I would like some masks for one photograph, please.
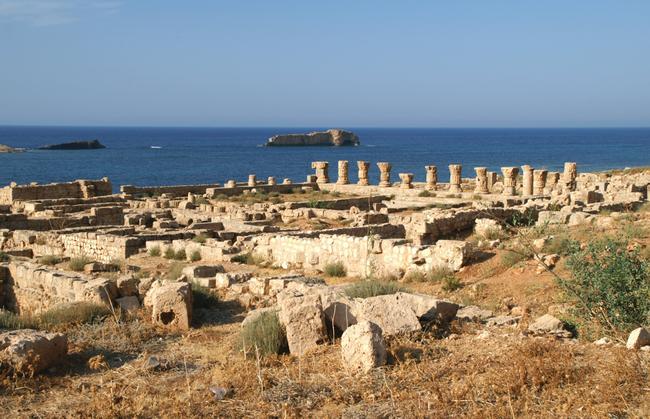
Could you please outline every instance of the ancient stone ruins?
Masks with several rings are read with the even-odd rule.
[[[419,330],[424,319],[451,320],[463,306],[422,294],[401,293],[362,299],[347,298],[338,286],[327,286],[318,278],[329,264],[342,264],[350,277],[399,279],[412,273],[443,269],[456,272],[472,262],[477,253],[474,245],[463,239],[463,233],[499,227],[525,219],[541,224],[596,224],[607,221],[598,214],[634,208],[647,201],[650,176],[579,173],[576,163],[566,163],[562,173],[529,166],[503,167],[498,173],[484,167],[464,168],[459,164],[449,164],[450,179],[440,179],[435,164],[418,169],[425,182],[415,182],[415,173],[391,173],[391,162],[357,161],[351,172],[348,160],[335,163],[335,175],[328,161],[315,161],[305,180],[267,178],[262,180],[252,173],[245,181],[227,180],[225,184],[150,186],[123,185],[117,194],[108,178],[52,184],[8,185],[0,190],[0,250],[9,257],[0,264],[0,307],[15,313],[36,313],[63,305],[91,301],[126,311],[145,309],[152,322],[164,328],[185,330],[192,327],[192,286],[212,289],[252,310],[247,321],[267,311],[277,312],[286,330],[289,352],[299,355],[324,342],[331,326],[342,333],[342,357],[351,369],[364,372],[387,361],[382,339],[401,332]],[[65,336],[23,331],[0,337],[0,351],[13,351],[18,342],[37,348],[52,347],[31,366],[41,371],[65,349]],[[138,277],[139,261],[169,252],[190,262],[177,278]],[[260,276],[242,262],[247,257],[287,272],[271,276]],[[44,257],[87,261],[80,271],[73,271],[60,264],[43,264]],[[541,319],[535,330],[559,329],[552,319]],[[368,177],[371,164],[380,170],[377,180]],[[122,267],[119,275],[109,273],[111,265]],[[10,355],[22,363],[18,349]],[[637,340],[647,339],[646,333],[638,332]],[[223,269],[227,261],[238,268]],[[466,316],[482,315],[469,311]]]

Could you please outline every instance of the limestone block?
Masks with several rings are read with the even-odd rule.
[[[118,295],[118,291],[116,281],[117,280],[105,278],[97,278],[86,282],[81,290],[80,295],[76,295],[75,300],[78,301],[85,301],[110,305],[110,302],[114,300]]]
[[[411,308],[419,319],[425,321],[431,321],[437,319],[443,322],[447,322],[452,321],[460,307],[458,304],[446,300],[438,299],[432,296],[426,294],[398,292],[395,295],[396,300],[402,302]]]
[[[263,278],[255,277],[250,279],[247,283],[249,292],[256,295],[268,295],[269,291],[269,278]]]
[[[650,345],[650,331],[642,327],[639,327],[631,332],[626,343],[626,347],[629,349],[639,349],[644,346]]]
[[[432,246],[433,266],[445,266],[455,271],[464,266],[471,256],[472,252],[472,245],[467,242],[459,240],[438,240],[434,246]]]
[[[46,369],[61,361],[67,353],[67,339],[66,335],[58,333],[50,333],[28,329],[21,329],[0,334],[0,362],[5,362],[12,366],[16,371],[24,373],[36,373]]]
[[[190,279],[215,277],[217,273],[222,273],[226,271],[222,265],[198,265],[196,266],[188,266],[183,269],[182,273]]]
[[[546,314],[537,318],[534,322],[529,325],[528,330],[529,333],[535,335],[545,335],[549,334],[561,337],[571,337],[572,333],[567,330],[563,322],[550,314]]]
[[[557,211],[540,211],[538,215],[538,219],[536,224],[540,226],[547,224],[567,224],[570,214],[565,212]]]
[[[503,228],[499,222],[495,220],[486,218],[479,218],[475,220],[474,232],[478,235],[484,237],[488,237],[496,232],[499,232],[503,231]]]
[[[421,330],[421,325],[413,309],[404,301],[399,300],[393,295],[383,295],[361,299],[355,299],[354,314],[358,322],[363,321],[368,321],[377,324],[386,336]]]
[[[363,321],[355,325],[349,327],[343,334],[341,340],[341,348],[343,365],[349,371],[355,373],[366,373],[370,371],[374,368],[382,366],[386,363],[386,349],[382,334],[381,328],[375,324],[367,321]]]
[[[190,328],[192,315],[192,303],[191,284],[183,282],[155,282],[148,292],[145,299],[145,305],[152,307],[152,323],[169,328],[177,328],[182,330],[186,330]]]
[[[456,314],[456,318],[462,321],[481,322],[485,322],[494,316],[493,312],[489,310],[483,309],[477,306],[467,306],[458,310]]]
[[[283,299],[280,305],[279,320],[285,326],[290,353],[299,356],[321,343],[325,341],[327,337],[320,298],[318,295],[306,295],[304,296]]]

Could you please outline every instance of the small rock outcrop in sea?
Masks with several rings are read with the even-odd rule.
[[[49,145],[38,147],[39,150],[75,150],[98,149],[107,148],[97,140],[90,140],[88,141],[80,141],[65,143]]]
[[[277,135],[268,139],[266,146],[328,146],[359,145],[360,143],[358,136],[352,132],[338,129],[331,129],[323,132],[313,132],[305,134],[295,134]]]
[[[15,148],[2,144],[0,144],[0,153],[14,153],[23,152],[24,150],[25,149],[19,148]]]

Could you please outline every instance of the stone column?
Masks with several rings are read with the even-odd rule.
[[[480,194],[489,193],[488,184],[487,171],[487,167],[475,167],[474,169],[476,173],[476,180],[475,193]]]
[[[544,189],[546,184],[547,174],[548,172],[545,170],[534,170],[533,175],[533,191],[534,195],[544,195]]]
[[[531,196],[533,193],[533,168],[529,165],[522,165],[523,177],[523,196]]]
[[[577,164],[574,162],[565,162],[564,166],[563,181],[563,185],[566,191],[575,191],[576,187],[577,169]]]
[[[338,161],[338,177],[337,184],[349,184],[348,169],[348,161],[346,160],[340,160],[342,161]]]
[[[357,184],[359,185],[366,186],[369,184],[368,177],[368,172],[370,164],[368,161],[357,161],[358,171],[358,180]]]
[[[487,175],[488,189],[490,192],[493,190],[493,185],[497,182],[498,178],[498,176],[496,172],[491,171],[487,171]]]
[[[256,186],[257,181],[256,180],[256,175],[254,174],[250,174],[248,177],[248,186]]]
[[[329,183],[329,179],[328,172],[329,163],[325,161],[317,161],[312,163],[312,169],[316,170],[317,181],[315,182],[322,184]]]
[[[458,164],[449,164],[450,179],[449,186],[449,191],[453,193],[458,193],[462,192],[461,183],[462,165]]]
[[[511,196],[515,195],[516,191],[516,183],[519,170],[517,167],[502,167],[501,169],[503,176],[503,195],[507,196]]]
[[[284,178],[282,184],[287,185],[293,184],[292,183],[292,182],[290,178]]]
[[[379,186],[382,187],[389,187],[391,186],[390,177],[390,172],[392,168],[391,164],[387,162],[378,162],[377,165],[380,171],[380,179]]]
[[[272,176],[269,176],[267,180],[267,184],[272,186],[277,184],[276,178]]]
[[[197,201],[196,200],[195,196],[192,192],[188,192],[187,201],[193,204]]]
[[[231,179],[227,181],[225,187],[229,188],[233,188],[236,187],[236,181]]]
[[[430,166],[425,166],[426,172],[426,184],[425,188],[428,190],[436,190],[437,186],[437,167],[434,165],[428,165]]]
[[[548,194],[549,193],[553,191],[559,182],[560,174],[559,172],[549,172],[547,175],[546,189]]]
[[[412,182],[414,175],[413,173],[399,173],[399,176],[401,180],[400,188],[405,189],[412,189],[413,187]]]

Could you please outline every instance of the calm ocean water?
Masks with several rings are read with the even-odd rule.
[[[273,148],[259,147],[273,134],[311,131],[319,128],[158,128],[52,127],[0,127],[0,144],[26,148],[84,139],[98,139],[108,148],[100,150],[76,151],[33,151],[17,154],[0,154],[0,186],[13,181],[20,183],[36,181],[41,183],[108,176],[117,189],[121,184],[146,185],[163,185],[222,182],[232,178],[244,181],[249,173],[255,173],[261,179],[271,176],[302,181],[311,170],[310,161],[325,160],[331,163],[330,176],[336,180],[336,160],[350,160],[350,178],[356,181],[356,160],[372,161],[370,176],[375,181],[378,177],[377,161],[390,161],[393,165],[393,177],[396,181],[398,172],[413,172],[417,181],[424,181],[424,166],[430,164],[438,165],[441,182],[448,179],[447,164],[462,163],[464,177],[472,177],[474,166],[486,166],[495,171],[502,166],[517,166],[529,164],[536,168],[560,169],[565,161],[578,161],[579,170],[591,171],[632,166],[650,165],[650,128],[610,129],[388,129],[352,128],[360,137],[362,145],[358,147],[309,147]]]

